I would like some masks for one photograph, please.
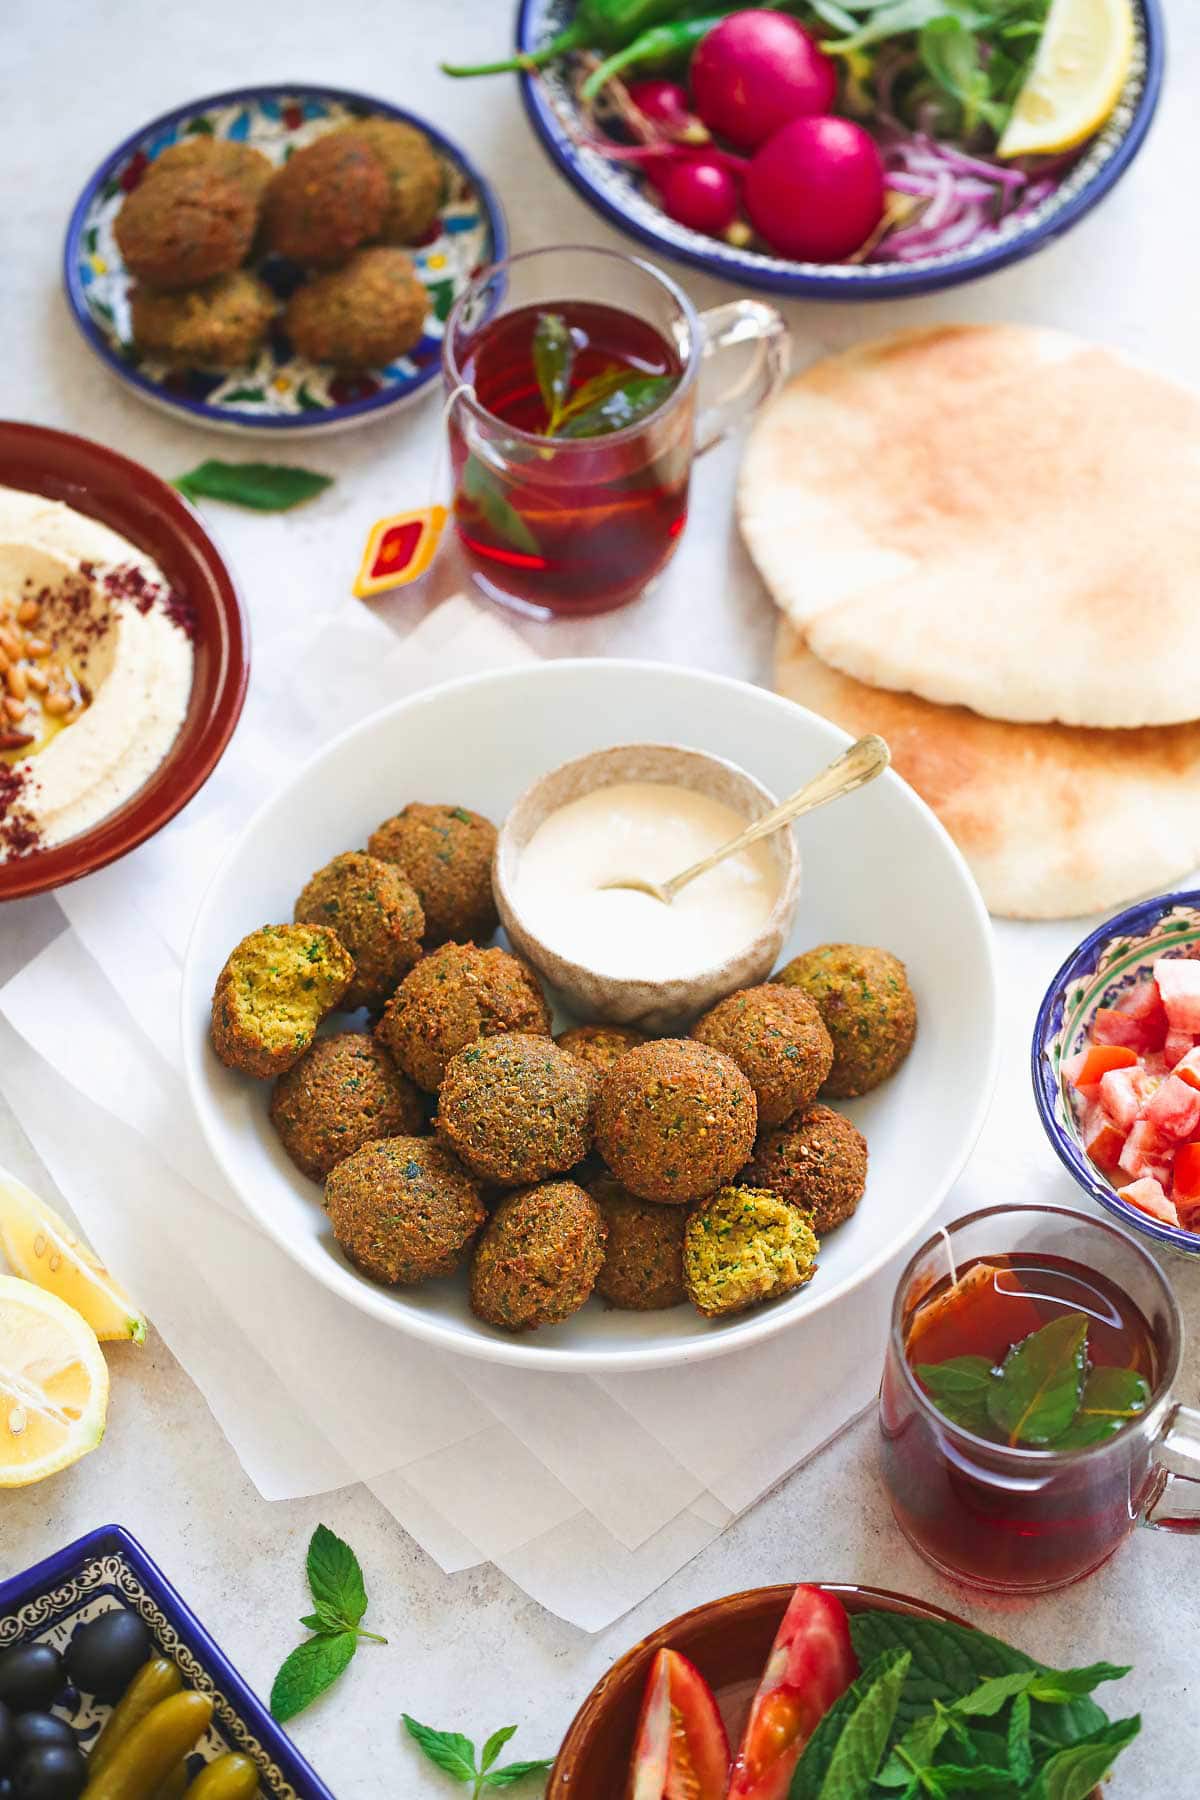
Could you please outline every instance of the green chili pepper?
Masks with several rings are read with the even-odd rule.
[[[733,7],[696,18],[676,20],[644,31],[630,43],[615,52],[589,75],[580,92],[583,100],[593,100],[607,82],[627,69],[636,67],[640,73],[657,73],[685,61],[708,31],[731,11]]]
[[[535,53],[523,53],[496,63],[464,66],[441,64],[444,73],[459,77],[537,69],[571,50],[586,48],[615,51],[630,43],[648,29],[700,9],[695,0],[647,0],[581,0],[570,26]]]

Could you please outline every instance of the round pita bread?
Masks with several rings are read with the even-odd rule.
[[[1200,398],[1066,334],[1022,326],[942,326],[891,336],[816,363],[788,385],[754,427],[740,475],[738,509],[748,547],[771,591],[822,660],[859,680],[1005,720],[1113,728],[1171,724],[1200,719]]]
[[[876,730],[889,742],[895,768],[937,813],[971,866],[990,911],[1006,918],[1045,919],[1111,911],[1145,894],[1161,891],[1200,863],[1200,725],[1115,731],[997,722],[960,708],[943,708],[911,695],[872,689],[831,669],[809,651],[795,628],[781,620],[776,649],[777,691],[826,717],[856,736]]]

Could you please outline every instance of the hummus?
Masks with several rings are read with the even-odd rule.
[[[119,534],[64,504],[0,486],[0,860],[63,842],[96,825],[141,789],[166,757],[184,722],[192,686],[194,660],[191,614],[155,563]]]

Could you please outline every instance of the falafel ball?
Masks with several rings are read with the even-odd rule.
[[[419,1134],[424,1124],[424,1100],[418,1089],[397,1069],[386,1051],[365,1033],[343,1032],[316,1039],[302,1059],[276,1081],[270,1105],[270,1118],[285,1150],[296,1167],[311,1180],[323,1181],[330,1171],[370,1140]]]
[[[238,269],[183,292],[166,293],[138,284],[129,296],[132,338],[141,348],[158,354],[175,365],[200,369],[227,370],[249,363],[260,348],[279,303],[265,283],[247,270]]]
[[[163,172],[151,180],[144,180],[127,196],[116,219],[113,233],[128,271],[140,280],[165,291],[189,288],[237,268],[249,253],[257,222],[256,206],[239,180],[205,167],[185,167]]]
[[[486,1039],[460,1050],[448,1063],[438,1094],[437,1131],[469,1170],[484,1180],[501,1185],[527,1185],[570,1170],[586,1155],[591,1143],[593,1084],[588,1072],[548,1037],[517,1033]]]
[[[712,1318],[737,1312],[808,1284],[816,1270],[818,1241],[804,1214],[770,1191],[732,1185],[721,1189],[687,1215],[683,1253],[684,1278],[689,1296],[700,1311]]]
[[[381,1008],[420,956],[425,919],[414,889],[397,867],[360,852],[347,852],[337,856],[311,877],[295,903],[294,917],[297,922],[328,925],[335,930],[355,961],[355,977],[343,1001],[348,1011],[360,1007]]]
[[[866,1093],[894,1074],[912,1049],[917,1027],[917,1009],[904,964],[888,951],[876,947],[834,943],[822,945],[793,959],[775,976],[775,982],[804,991],[815,1003],[834,1045],[834,1061],[822,1091],[831,1098],[848,1098]]]
[[[497,834],[494,825],[483,816],[461,805],[412,803],[380,825],[367,842],[370,854],[400,865],[419,895],[426,918],[425,943],[427,950],[449,941],[480,943],[492,937],[499,923],[493,894],[491,872]]]
[[[868,1163],[867,1141],[848,1118],[823,1104],[814,1104],[792,1119],[760,1132],[753,1156],[740,1177],[752,1186],[770,1189],[781,1198],[802,1208],[811,1216],[814,1230],[822,1237],[853,1214],[864,1194]]]
[[[802,991],[767,984],[734,992],[716,1005],[693,1026],[691,1037],[730,1056],[748,1078],[755,1091],[760,1126],[784,1121],[813,1099],[828,1075],[833,1059],[833,1045],[815,1005]]]
[[[273,175],[265,195],[264,226],[270,250],[299,264],[333,267],[343,262],[357,246],[378,235],[388,203],[388,179],[382,163],[367,142],[336,129],[295,152]]]
[[[560,1048],[572,1056],[599,1077],[605,1073],[630,1049],[650,1041],[648,1034],[631,1027],[593,1023],[572,1028],[558,1035],[556,1041]]]
[[[411,1285],[455,1272],[486,1216],[477,1185],[446,1147],[429,1138],[402,1136],[369,1142],[333,1169],[326,1183],[325,1202],[336,1239],[350,1260],[371,1278],[388,1285]]]
[[[400,120],[374,116],[344,128],[345,134],[362,140],[382,163],[388,179],[389,195],[379,236],[390,245],[414,244],[424,235],[437,217],[443,190],[443,169],[429,137],[418,128]]]
[[[354,976],[354,961],[331,928],[302,924],[269,925],[247,935],[229,956],[217,980],[212,1003],[212,1043],[218,1058],[226,1065],[262,1079],[275,1078],[295,1065],[309,1048],[322,1019],[340,1003]]]
[[[487,1323],[512,1333],[560,1323],[582,1308],[591,1293],[602,1264],[607,1232],[600,1209],[588,1193],[573,1182],[562,1180],[519,1190],[501,1200],[480,1238],[473,1261],[470,1294],[472,1311]]]
[[[451,1058],[470,1044],[507,1033],[525,1033],[550,1038],[550,1013],[533,972],[515,956],[499,948],[480,949],[473,944],[446,943],[416,964],[387,1003],[376,1034],[409,1078],[429,1092],[437,1092]]]
[[[243,188],[258,214],[274,170],[270,158],[248,144],[204,134],[195,134],[166,147],[156,155],[145,171],[143,181],[176,171],[198,169],[231,178]]]
[[[421,339],[430,299],[406,253],[383,245],[356,250],[344,266],[319,275],[295,290],[286,310],[286,329],[295,349],[304,356],[348,371],[381,367],[410,350]]]
[[[637,1197],[669,1204],[684,1203],[702,1197],[732,1178],[748,1159],[757,1128],[757,1108],[752,1085],[736,1064],[724,1054],[692,1040],[664,1039],[639,1045],[623,1056],[600,1081],[596,1117],[596,1147],[616,1177]]]
[[[603,1263],[594,1290],[614,1308],[647,1312],[675,1307],[687,1298],[683,1277],[683,1241],[687,1214],[684,1208],[637,1199],[611,1177],[601,1177],[590,1183],[588,1189],[601,1211],[609,1234]]]

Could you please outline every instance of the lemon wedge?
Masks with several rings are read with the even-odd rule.
[[[109,1393],[108,1370],[95,1333],[79,1314],[52,1293],[16,1277],[0,1277],[0,1489],[29,1485],[62,1470],[98,1446],[104,1435]]]
[[[1016,101],[996,153],[1002,158],[1064,151],[1082,142],[1102,125],[1115,106],[1131,67],[1135,39],[1132,0],[1053,0],[1032,67]]]
[[[146,1321],[133,1302],[86,1245],[76,1237],[65,1221],[47,1204],[12,1175],[0,1169],[0,1248],[15,1274],[57,1296],[84,1318],[99,1340],[146,1340]]]

